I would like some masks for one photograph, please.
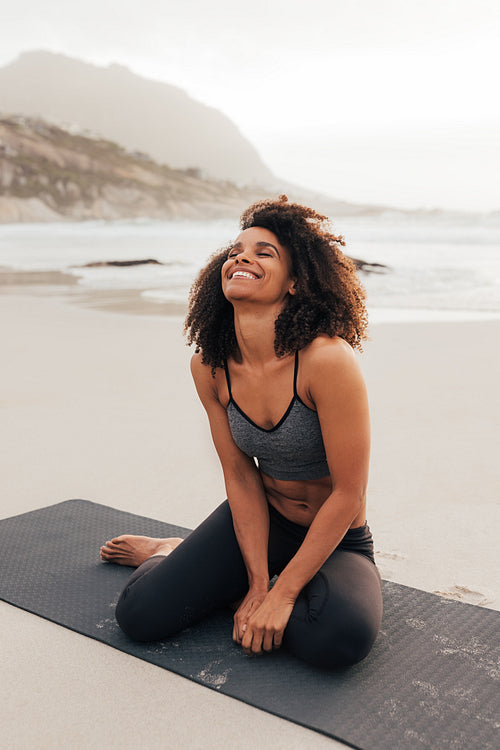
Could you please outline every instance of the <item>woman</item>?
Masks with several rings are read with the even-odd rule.
[[[243,213],[237,242],[215,255],[193,285],[186,325],[189,343],[196,343],[191,372],[209,419],[213,440],[222,465],[228,499],[185,540],[122,536],[106,543],[100,554],[105,561],[137,566],[117,605],[116,616],[121,628],[134,639],[146,641],[166,639],[214,609],[237,603],[232,638],[251,656],[283,646],[310,664],[330,668],[352,664],[367,656],[380,627],[382,608],[380,577],[374,563],[372,538],[366,522],[366,491],[369,457],[369,412],[364,382],[353,351],[363,340],[367,323],[363,292],[351,262],[339,251],[344,239],[329,233],[327,218],[282,196],[276,201],[259,201]]]

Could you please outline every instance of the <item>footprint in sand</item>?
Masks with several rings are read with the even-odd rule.
[[[479,606],[484,606],[492,602],[492,598],[485,594],[484,593],[472,590],[465,586],[457,585],[453,585],[445,591],[436,590],[432,592],[446,598],[461,601]]]
[[[402,560],[407,559],[407,555],[403,553],[398,552],[384,551],[377,550],[375,554],[378,557],[386,559],[395,560]]]

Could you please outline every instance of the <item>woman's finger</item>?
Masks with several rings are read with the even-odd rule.
[[[241,644],[246,655],[250,656],[254,656],[261,653],[260,641],[262,641],[247,623],[245,630],[241,643]]]
[[[273,644],[275,649],[276,649],[280,648],[282,644],[283,636],[284,631],[282,630],[274,633]]]
[[[273,631],[266,631],[263,638],[262,647],[264,651],[268,652],[272,651],[273,647],[273,639],[274,635]]]
[[[233,625],[232,638],[234,642],[239,643],[242,641],[239,637],[239,631],[236,622],[235,621]]]
[[[243,625],[246,619],[242,617],[242,613],[239,611],[234,615],[233,620],[234,625],[233,628],[233,638],[237,643],[241,644],[241,640],[243,636]]]
[[[241,620],[241,617],[234,621],[233,636],[233,640],[236,640],[237,643],[241,644],[244,635],[247,628],[247,623]]]
[[[248,625],[245,625],[245,629],[243,632],[242,638],[241,640],[241,644],[243,648],[249,650],[252,642],[252,632]]]

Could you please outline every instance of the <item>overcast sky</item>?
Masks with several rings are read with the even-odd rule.
[[[500,64],[500,0],[258,0],[242,3],[232,0],[120,0],[88,0],[77,7],[64,0],[16,0],[3,15],[0,31],[0,66],[12,61],[22,50],[45,49],[65,53],[97,64],[122,63],[141,75],[179,85],[190,95],[225,112],[257,148],[266,162],[277,175],[348,200],[396,205],[488,210],[500,208],[500,107],[498,87]]]

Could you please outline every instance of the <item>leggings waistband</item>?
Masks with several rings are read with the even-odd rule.
[[[348,529],[346,533],[335,549],[356,552],[366,556],[374,563],[374,552],[373,537],[367,522],[364,525],[356,528]],[[300,543],[303,541],[308,531],[308,527],[289,520],[270,504],[268,504],[270,517],[271,521],[278,525],[292,536]]]

